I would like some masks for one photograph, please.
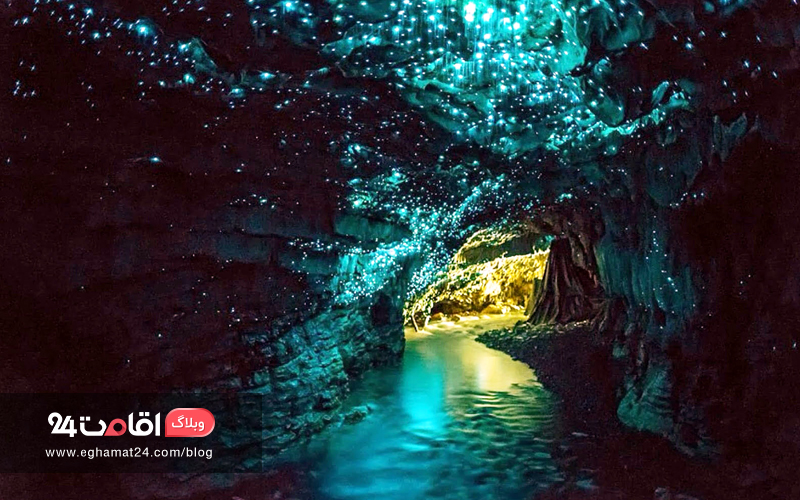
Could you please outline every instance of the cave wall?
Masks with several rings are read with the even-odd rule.
[[[0,100],[0,113],[7,122],[0,132],[3,154],[0,256],[0,349],[3,392],[142,392],[199,391],[256,393],[263,396],[263,426],[244,436],[274,452],[332,422],[351,382],[371,366],[397,361],[403,349],[402,303],[414,263],[403,256],[382,272],[379,290],[338,301],[343,287],[374,271],[370,252],[407,236],[407,227],[351,212],[341,203],[342,186],[352,176],[330,151],[330,140],[346,130],[343,118],[296,119],[328,99],[336,116],[343,105],[358,109],[361,96],[320,93],[286,115],[278,105],[286,99],[277,91],[251,102],[256,112],[245,111],[229,100],[195,94],[175,86],[165,87],[138,72],[138,61],[121,53],[98,51],[62,34],[56,21],[24,32],[12,28],[29,5],[0,6],[4,27],[0,40],[3,67],[25,73],[37,90],[35,98],[4,92]],[[250,37],[246,25],[239,38],[225,40],[229,47],[243,50]],[[151,96],[142,98],[139,77],[154,84]],[[362,105],[378,114],[391,112],[391,107]],[[17,62],[35,60],[35,72]],[[312,140],[304,132],[309,126],[318,129]],[[221,33],[209,27],[209,40]]]
[[[550,323],[565,323],[590,319],[595,313],[597,306],[596,302],[601,292],[592,274],[574,262],[571,243],[568,238],[555,239],[551,246],[541,286],[541,292],[536,294],[529,318],[530,322],[535,324]]]
[[[617,417],[625,426],[665,436],[686,453],[706,455],[728,452],[756,453],[754,441],[771,450],[800,450],[793,433],[798,424],[793,412],[800,395],[790,382],[800,374],[797,340],[799,313],[796,251],[791,243],[798,235],[796,196],[798,181],[798,147],[789,137],[775,138],[764,125],[741,116],[726,124],[718,117],[693,119],[691,134],[641,145],[608,161],[607,169],[625,173],[626,181],[590,201],[575,201],[538,209],[530,214],[532,224],[554,237],[541,292],[528,318],[533,325],[567,325],[588,320],[599,356],[624,374],[613,388]],[[661,172],[661,179],[653,179],[654,172]]]
[[[633,178],[623,194],[599,199],[595,208],[604,228],[591,239],[597,275],[605,307],[596,307],[594,319],[611,358],[625,371],[624,381],[616,390],[617,416],[624,425],[665,436],[687,453],[704,455],[743,450],[754,453],[753,439],[767,447],[799,450],[797,441],[789,437],[798,424],[792,414],[799,395],[788,381],[800,374],[800,357],[797,352],[798,296],[796,282],[797,260],[791,243],[798,233],[795,196],[798,181],[796,145],[789,140],[778,142],[757,124],[747,125],[743,117],[725,125],[717,118],[697,121],[692,136],[641,148],[633,154],[611,160]],[[560,318],[545,315],[550,308],[544,307],[530,316],[533,323],[565,323],[582,319],[585,314]],[[566,256],[566,267],[582,272],[585,267],[579,256]],[[668,181],[651,182],[652,171],[663,171]],[[587,208],[576,205],[574,212],[580,220]],[[578,241],[569,232],[563,241]],[[551,290],[550,301],[559,300]],[[599,325],[614,325],[605,331]]]
[[[614,310],[624,321],[599,321],[597,325],[614,325],[599,333],[608,356],[626,374],[616,390],[618,420],[631,427],[663,435],[687,453],[713,454],[733,450],[754,452],[754,441],[768,448],[798,451],[797,441],[789,437],[798,426],[792,410],[800,398],[790,382],[798,375],[796,257],[792,242],[797,237],[798,123],[794,98],[798,93],[797,11],[776,3],[699,6],[689,2],[653,3],[671,28],[649,34],[647,43],[618,55],[602,55],[610,40],[592,41],[600,62],[591,69],[616,92],[605,91],[600,104],[633,113],[648,108],[639,91],[665,78],[665,87],[684,88],[692,106],[677,112],[661,127],[620,142],[606,158],[584,158],[579,169],[586,183],[576,200],[560,200],[555,192],[552,208],[532,212],[531,217],[549,224],[573,246],[570,266],[595,273],[607,306],[596,310],[599,320]],[[557,320],[544,309],[538,316],[533,310],[533,322],[568,322],[578,318],[564,317]],[[582,222],[595,219],[602,230],[591,232]],[[583,253],[574,249],[589,248],[592,258],[587,262]]]
[[[533,307],[531,302],[536,296],[535,290],[543,275],[548,253],[549,237],[518,223],[509,225],[499,225],[478,230],[467,239],[444,268],[439,271],[433,280],[425,289],[411,297],[405,305],[404,312],[407,324],[416,328],[424,327],[431,320],[451,319],[482,314],[503,314]]]
[[[359,237],[383,238],[387,228],[353,216],[308,212],[292,216],[255,201],[232,206],[228,200],[248,197],[253,178],[222,175],[195,181],[194,176],[171,165],[130,164],[136,175],[124,176],[116,165],[107,165],[115,173],[73,177],[60,170],[64,164],[56,160],[40,173],[42,182],[34,192],[25,188],[33,172],[26,170],[24,179],[7,174],[2,190],[9,207],[2,216],[10,231],[3,242],[3,391],[145,392],[182,391],[254,392],[263,395],[264,429],[265,449],[275,451],[332,421],[351,380],[369,367],[397,360],[403,350],[402,301],[410,272],[397,268],[379,292],[343,306],[333,303],[337,282],[352,280],[366,264],[348,252],[359,241],[350,234],[359,231]],[[300,241],[323,238],[340,247],[311,255],[296,246]],[[307,184],[293,193],[313,203],[314,187]],[[60,199],[59,211],[40,204],[41,196]],[[275,193],[261,189],[258,194],[271,199]]]

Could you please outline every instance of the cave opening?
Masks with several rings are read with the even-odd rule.
[[[416,331],[422,330],[432,321],[458,322],[464,319],[486,319],[499,315],[529,316],[540,292],[553,236],[532,230],[530,226],[520,225],[484,228],[470,235],[446,265],[423,291],[409,299],[405,304],[404,317],[407,326],[411,326]]]

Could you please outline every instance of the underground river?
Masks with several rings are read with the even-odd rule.
[[[420,333],[407,328],[405,353],[400,365],[373,370],[355,385],[345,404],[345,412],[356,407],[369,406],[369,415],[360,422],[332,429],[315,438],[299,453],[313,480],[310,497],[325,499],[458,499],[467,498],[512,499],[526,498],[564,479],[551,453],[560,431],[559,407],[555,397],[542,387],[528,366],[475,341],[475,336],[484,331],[509,326],[522,319],[521,314],[479,318],[465,318],[456,323],[445,321],[431,323]]]

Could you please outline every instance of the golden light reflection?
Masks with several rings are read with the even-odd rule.
[[[458,322],[446,321],[431,322],[424,330],[416,331],[412,328],[406,328],[407,348],[418,351],[425,357],[424,353],[429,350],[444,351],[448,352],[448,364],[444,382],[447,393],[467,388],[479,392],[509,392],[515,385],[529,383],[536,378],[528,366],[512,359],[504,353],[490,349],[473,340],[478,334],[488,330],[512,327],[516,322],[524,319],[524,314],[509,314],[507,315],[487,315],[464,318]]]

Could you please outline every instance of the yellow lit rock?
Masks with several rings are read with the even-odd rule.
[[[462,313],[503,314],[513,311],[524,310],[532,295],[535,282],[543,277],[549,249],[522,255],[496,257],[490,261],[474,264],[451,263],[448,268],[422,295],[406,304],[405,317],[408,322],[421,326],[427,322],[431,315],[438,317]]]

